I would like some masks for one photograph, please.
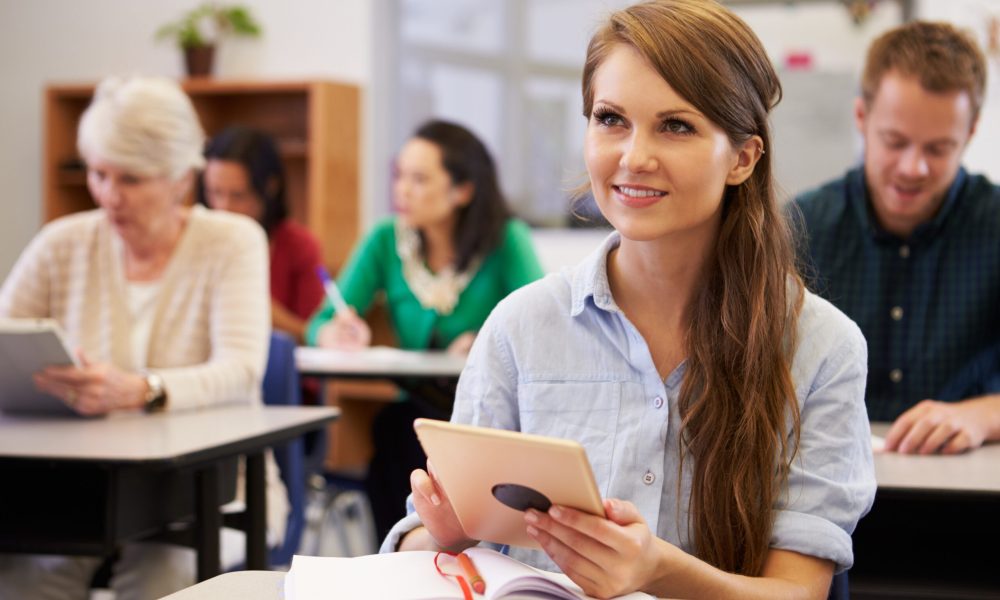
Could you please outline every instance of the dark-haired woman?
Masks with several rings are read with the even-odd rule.
[[[205,157],[207,161],[199,191],[199,200],[212,208],[243,214],[258,221],[267,233],[270,251],[270,282],[272,327],[291,333],[300,341],[304,340],[306,321],[319,306],[324,294],[316,269],[321,263],[321,252],[319,243],[309,230],[290,219],[285,194],[285,177],[284,168],[273,140],[265,133],[245,127],[232,126],[213,137],[206,146]]]
[[[421,125],[397,156],[393,198],[398,215],[379,223],[354,252],[337,279],[344,298],[356,312],[336,313],[328,301],[309,323],[306,339],[310,344],[345,349],[366,347],[372,338],[368,325],[357,314],[365,314],[378,292],[384,292],[392,326],[402,349],[443,349],[464,355],[493,307],[510,292],[541,277],[542,270],[534,251],[527,225],[511,217],[499,187],[495,165],[485,145],[467,129],[457,124],[436,120]],[[392,404],[376,419],[374,437],[376,448],[369,475],[369,490],[380,537],[404,513],[410,472],[425,465],[425,458],[412,430],[412,419],[418,416],[449,417],[452,390],[432,390],[425,387],[411,392],[411,402]]]

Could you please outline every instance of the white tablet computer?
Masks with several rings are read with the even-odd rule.
[[[526,547],[539,547],[526,532],[523,511],[531,507],[545,512],[554,503],[596,514],[604,515],[603,505],[585,449],[575,441],[496,429],[454,424],[444,421],[416,418],[414,425],[419,440],[433,466],[437,478],[448,497],[466,534],[472,539]]]
[[[43,413],[69,415],[78,415],[59,398],[38,391],[33,382],[32,375],[48,366],[77,364],[73,354],[69,349],[59,326],[55,321],[48,319],[0,319],[0,410],[10,413]]]

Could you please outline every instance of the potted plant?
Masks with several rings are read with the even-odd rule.
[[[216,43],[226,36],[233,35],[256,37],[260,35],[262,29],[247,7],[239,5],[223,6],[211,2],[207,2],[189,11],[177,20],[166,24],[159,28],[156,33],[156,39],[172,39],[184,53],[186,69],[189,77],[199,77],[211,75],[215,47]]]

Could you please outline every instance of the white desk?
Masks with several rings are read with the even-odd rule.
[[[872,511],[860,521],[854,535],[855,564],[849,575],[852,600],[892,598],[916,598],[965,599],[1000,598],[1000,571],[997,567],[996,541],[1000,536],[1000,444],[991,444],[965,454],[949,456],[937,455],[923,456],[876,452],[874,459],[878,489]],[[871,433],[884,437],[890,424],[874,423]]]
[[[223,574],[168,596],[162,600],[209,600],[230,599],[251,600],[278,600],[284,597],[283,590],[285,573],[270,571],[241,571]],[[335,597],[331,591],[331,598]]]
[[[109,555],[123,542],[142,539],[161,531],[167,524],[193,517],[194,545],[198,553],[199,580],[219,573],[219,546],[220,505],[226,501],[219,477],[223,464],[241,455],[246,455],[246,509],[243,527],[247,533],[247,564],[252,568],[266,568],[264,449],[323,426],[337,417],[338,409],[325,407],[258,407],[230,406],[183,413],[148,415],[137,413],[121,414],[101,419],[18,417],[0,414],[0,475],[5,491],[0,497],[0,552],[24,552]]]
[[[960,455],[939,455],[919,456],[885,452],[875,453],[875,469],[879,490],[915,490],[970,492],[980,494],[1000,494],[1000,444],[990,444],[972,452]],[[890,427],[887,423],[872,424],[872,433],[883,438]]]
[[[299,372],[304,376],[360,378],[415,378],[458,377],[464,367],[466,361],[465,357],[451,355],[443,351],[409,351],[386,347],[374,347],[356,351],[343,351],[310,347],[298,347],[296,351],[296,362]]]

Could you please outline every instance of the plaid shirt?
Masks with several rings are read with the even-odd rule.
[[[795,199],[802,216],[791,214],[806,236],[801,248],[805,274],[811,288],[832,302],[859,325],[869,344],[869,366],[866,399],[870,420],[891,421],[924,398],[953,401],[1000,391],[1000,189],[982,176],[959,171],[937,216],[917,229],[905,240],[881,230],[871,212],[862,168],[856,168],[841,178]]]

